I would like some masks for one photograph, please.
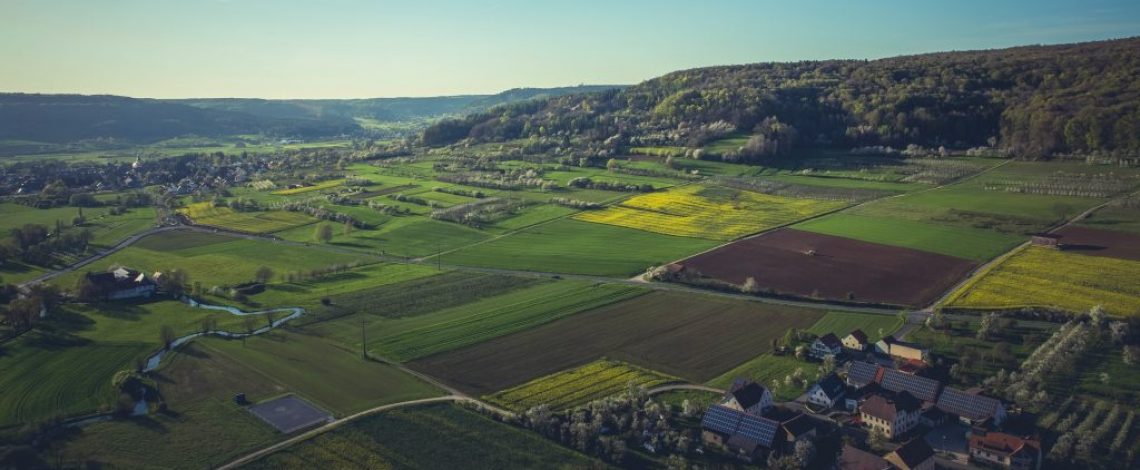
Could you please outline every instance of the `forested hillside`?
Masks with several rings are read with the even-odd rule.
[[[423,142],[429,145],[449,144],[464,139],[495,141],[526,137],[563,137],[561,142],[603,152],[623,146],[673,145],[697,148],[724,136],[749,136],[748,144],[723,157],[743,160],[785,155],[796,146],[944,146],[952,148],[998,147],[1015,156],[1033,159],[1071,153],[1140,154],[1140,42],[1140,38],[1117,40],[1066,45],[1021,47],[1001,50],[938,53],[867,61],[841,60],[759,64],[702,68],[675,72],[620,91],[559,97],[538,103],[527,102],[440,123],[424,131]]]

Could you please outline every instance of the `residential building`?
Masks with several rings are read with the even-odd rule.
[[[828,356],[837,356],[842,353],[843,344],[835,334],[829,333],[815,339],[811,345],[808,353],[813,357],[818,359],[822,359]]]
[[[885,369],[881,374],[879,382],[883,389],[895,392],[905,391],[922,401],[932,403],[936,401],[939,395],[941,388],[941,383],[936,380],[924,377],[909,374],[893,369]]]
[[[721,405],[746,413],[758,416],[762,415],[773,406],[773,397],[770,391],[766,387],[754,382],[737,381],[726,395]]]
[[[923,437],[917,437],[907,442],[884,457],[889,462],[901,470],[934,470],[935,466],[935,453]]]
[[[835,373],[831,373],[811,387],[808,392],[808,401],[813,404],[827,408],[832,408],[843,398],[846,388],[843,382]]]
[[[865,351],[869,345],[869,341],[867,335],[859,329],[855,329],[850,334],[843,338],[842,342],[843,346],[849,349],[857,351]]]
[[[881,457],[849,445],[845,445],[842,450],[837,462],[837,468],[840,470],[891,470],[895,468],[891,463]]]
[[[859,405],[860,418],[870,429],[883,433],[887,438],[894,439],[908,432],[919,424],[921,413],[921,402],[908,393],[904,391],[897,393],[882,392],[870,395]]]
[[[702,438],[706,444],[724,449],[737,454],[745,460],[753,461],[765,459],[776,444],[784,440],[779,422],[774,420],[746,413],[736,409],[721,405],[713,405],[706,412],[702,420]]]
[[[1013,470],[1040,470],[1042,459],[1041,445],[1038,441],[1000,432],[994,432],[982,430],[974,430],[969,437],[968,445],[970,458],[974,462],[998,466]]]
[[[880,380],[883,368],[876,364],[860,361],[853,361],[848,366],[847,378],[846,381],[848,385],[858,388],[865,386],[872,383],[876,383]]]

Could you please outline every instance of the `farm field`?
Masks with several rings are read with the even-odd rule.
[[[892,334],[903,325],[903,320],[896,316],[887,315],[832,311],[823,316],[819,321],[805,330],[811,333],[822,335],[833,333],[842,340],[847,334],[856,329],[860,329],[867,335],[869,342],[874,343],[886,335]]]
[[[192,204],[180,209],[179,213],[186,215],[197,225],[202,225],[218,227],[243,232],[259,234],[267,234],[316,223],[320,220],[302,213],[279,210],[271,211],[241,212],[228,207],[215,207],[212,202],[201,202]]]
[[[463,348],[422,358],[408,364],[411,368],[425,372],[463,390],[482,395],[506,389],[534,379],[586,364],[603,357],[626,362],[698,383],[706,381],[769,350],[771,339],[782,336],[789,327],[805,328],[815,323],[823,314],[816,310],[732,300],[705,295],[657,292],[564,318],[547,324]]]
[[[679,381],[679,379],[642,368],[611,360],[599,360],[580,367],[536,379],[523,384],[485,397],[488,402],[519,412],[524,412],[532,407],[545,404],[553,410],[560,410],[587,403],[591,401],[624,392],[631,386],[649,388],[668,383]]]
[[[561,219],[550,223],[532,227],[494,240],[464,248],[444,255],[443,262],[453,264],[544,272],[614,276],[630,276],[644,272],[647,268],[665,263],[716,246],[716,241],[664,235],[619,227],[573,220]]]
[[[462,225],[414,216],[388,216],[376,214],[381,218],[379,227],[373,230],[355,230],[346,234],[341,230],[334,230],[332,245],[348,248],[369,250],[375,252],[413,258],[433,255],[441,251],[448,251],[464,247],[491,238],[491,234]],[[315,242],[314,227],[301,227],[276,233],[275,235],[288,240],[300,242]]]
[[[1140,261],[1140,234],[1132,234],[1121,232],[1095,229],[1079,226],[1067,226],[1053,233],[1061,237],[1061,242],[1064,246],[1063,251],[1069,253],[1136,261]]]
[[[1122,205],[1110,205],[1097,210],[1091,216],[1081,220],[1077,225],[1096,229],[1117,231],[1135,234],[1140,234],[1140,200],[1133,198],[1131,203],[1133,207]]]
[[[748,277],[753,277],[762,291],[825,299],[912,306],[924,305],[933,301],[976,266],[975,262],[943,255],[790,229],[781,229],[757,237],[746,239],[682,261],[687,270],[693,270],[715,279],[738,285],[743,284]]]
[[[83,271],[102,271],[114,265],[120,265],[146,272],[165,271],[173,269],[180,269],[188,272],[191,282],[199,281],[207,288],[213,285],[231,285],[252,281],[259,266],[268,266],[281,277],[291,271],[305,271],[337,264],[349,264],[359,257],[313,249],[305,249],[257,240],[240,239],[219,235],[196,233],[192,235],[171,235],[178,232],[165,232],[149,236],[140,242],[84,267]],[[60,278],[61,285],[71,285],[80,274],[72,273]],[[185,248],[180,248],[179,243],[190,239],[197,240]],[[167,237],[177,237],[175,241],[166,241]]]
[[[374,318],[367,324],[369,351],[392,360],[404,361],[458,348],[530,328],[587,310],[644,294],[645,288],[608,284],[595,284],[579,281],[560,281],[537,285],[496,296],[418,316],[392,319]],[[348,344],[358,345],[359,325],[355,318],[345,322],[335,322],[327,327],[332,329],[332,336]]]
[[[759,356],[707,382],[706,385],[719,388],[728,389],[738,379],[751,380],[769,387],[773,393],[773,398],[778,401],[790,401],[803,394],[807,390],[793,386],[786,385],[783,380],[789,375],[801,370],[808,384],[812,384],[819,379],[818,365],[810,362],[799,360],[792,356],[778,356],[768,353]]]
[[[636,196],[602,210],[585,212],[574,217],[579,220],[630,228],[668,235],[693,237],[717,240],[729,240],[846,206],[844,202],[782,197],[716,186],[694,185],[675,187],[667,191]]]
[[[535,433],[493,421],[478,414],[450,404],[435,404],[418,407],[393,410],[355,421],[244,466],[249,469],[308,468],[322,467],[335,468],[455,468],[478,469],[531,468],[593,468],[603,464],[548,440]]]
[[[961,364],[964,352],[975,358],[981,357],[989,359],[967,361],[961,371],[964,379],[956,381],[963,384],[978,383],[1002,369],[1014,370],[1020,362],[1024,360],[1058,328],[1058,324],[1043,322],[1020,321],[994,334],[990,340],[977,339],[977,332],[980,327],[980,317],[948,315],[948,327],[935,330],[925,326],[912,330],[908,335],[907,339],[931,348],[933,354]],[[1004,343],[1009,346],[1009,358],[1003,358],[996,353],[997,343]],[[1049,393],[1065,393],[1066,385],[1049,391]]]
[[[40,454],[50,461],[62,455],[66,463],[75,460],[76,466],[85,466],[87,461],[115,468],[169,468],[188,469],[219,465],[244,453],[269,445],[280,437],[272,428],[233,402],[233,394],[239,392],[256,401],[284,393],[285,387],[237,362],[202,348],[197,342],[190,342],[153,374],[169,410],[165,413],[155,413],[149,416],[95,423],[72,431],[63,438],[55,440]],[[202,453],[204,442],[209,444],[209,452]]]
[[[461,272],[446,272],[442,274],[416,278],[406,281],[357,290],[331,296],[332,304],[339,310],[364,313],[387,318],[397,318],[412,317],[466,304],[543,283],[540,279],[501,275]]]
[[[977,261],[985,261],[996,257],[1023,242],[1026,238],[990,230],[893,218],[850,215],[839,213],[796,224],[794,228],[799,230],[918,250]]]
[[[258,305],[271,306],[300,306],[308,309],[314,316],[298,319],[302,323],[324,317],[326,313],[331,314],[343,314],[355,311],[356,305],[350,299],[359,292],[375,289],[385,289],[389,286],[435,276],[446,273],[431,267],[421,265],[376,263],[362,266],[312,279],[282,280],[279,274],[276,281],[267,285],[264,292],[249,296],[247,302]],[[333,301],[326,305],[322,300],[326,297]],[[342,299],[344,303],[340,303],[335,299]]]
[[[133,234],[153,227],[155,223],[155,213],[152,207],[131,208],[121,215],[110,215],[107,208],[83,208],[83,213],[87,220],[81,228],[91,229],[94,236],[92,244],[98,247],[112,246]],[[66,227],[72,227],[72,222],[80,211],[74,207],[60,207],[48,209],[40,209],[7,202],[0,204],[0,231],[7,233],[12,229],[28,224],[38,224],[53,228],[58,220]]]
[[[983,309],[1007,309],[1031,306],[1050,307],[1077,313],[1085,312],[1099,304],[1110,314],[1124,316],[1140,316],[1140,261],[1121,260],[1099,256],[1087,256],[1046,248],[1030,247],[1007,259],[975,280],[963,286],[948,298],[945,305],[952,308]]]
[[[334,188],[343,184],[345,180],[329,180],[314,184],[310,186],[303,186],[296,188],[273,191],[272,194],[280,196],[290,196],[328,189]]]
[[[243,341],[214,338],[199,339],[202,350],[210,354],[218,354],[243,365],[338,416],[342,416],[383,404],[428,397],[441,394],[434,387],[389,365],[362,358],[360,352],[347,350],[321,338],[304,333],[278,330]]]

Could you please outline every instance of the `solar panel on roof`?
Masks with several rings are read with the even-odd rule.
[[[735,433],[743,414],[729,408],[718,406],[712,406],[706,412],[702,420],[702,426],[710,430],[723,433],[730,434]]]
[[[740,435],[756,441],[767,447],[771,447],[773,441],[779,424],[773,420],[749,415],[745,415],[741,421],[738,433]]]
[[[953,413],[973,419],[984,419],[992,417],[995,413],[1001,402],[993,398],[970,394],[951,388],[946,388],[938,401],[938,406],[945,411]]]
[[[848,373],[848,382],[853,385],[860,386],[866,385],[873,382],[878,370],[878,366],[874,364],[863,362],[855,362],[851,364]]]
[[[937,396],[938,388],[940,383],[932,379],[903,373],[895,370],[887,370],[884,374],[881,385],[885,389],[895,392],[905,391],[924,401],[933,401]]]

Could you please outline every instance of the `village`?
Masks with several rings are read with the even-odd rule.
[[[816,360],[836,361],[836,371],[825,376],[794,402],[774,403],[772,393],[762,384],[738,379],[720,402],[709,407],[702,418],[702,440],[706,445],[734,454],[746,462],[773,462],[776,456],[801,454],[815,447],[814,441],[825,434],[840,433],[843,443],[836,466],[842,470],[930,470],[936,468],[1000,468],[1018,470],[1040,470],[1042,461],[1041,446],[1032,423],[1010,414],[1001,400],[983,395],[976,389],[960,390],[923,375],[933,364],[929,349],[888,336],[872,344],[865,333],[857,328],[841,339],[833,333],[822,335],[810,343],[809,356]]]

